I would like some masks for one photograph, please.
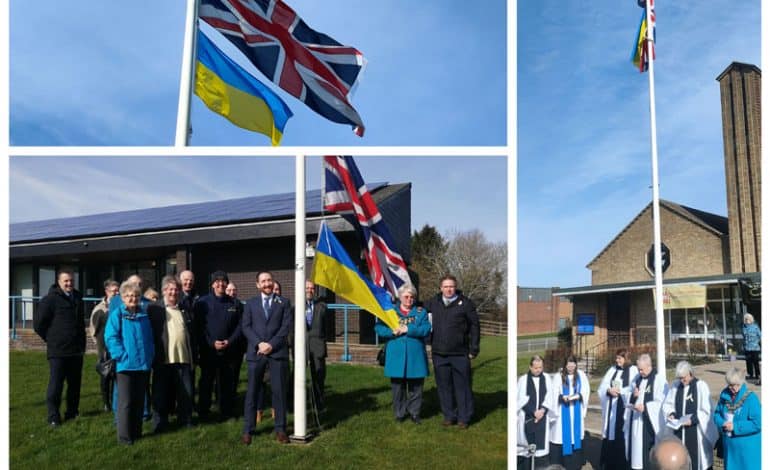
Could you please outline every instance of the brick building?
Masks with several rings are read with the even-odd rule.
[[[570,324],[572,313],[572,305],[565,297],[552,296],[553,288],[539,288],[517,287],[517,335],[528,335],[555,332]]]
[[[664,304],[683,291],[699,292],[689,304],[669,305],[664,314],[667,350],[677,353],[727,354],[728,349],[742,350],[742,314],[749,312],[754,314],[757,322],[761,322],[761,304],[757,295],[749,295],[750,287],[761,293],[760,251],[761,237],[760,87],[761,73],[757,66],[733,63],[717,78],[721,89],[727,208],[727,217],[702,211],[664,200],[660,201],[661,241],[668,250],[669,265],[663,275]],[[589,356],[605,355],[617,347],[653,344],[656,340],[654,281],[648,256],[653,242],[652,203],[635,216],[586,267],[591,270],[591,286],[554,289],[554,296],[569,298],[573,304],[573,324],[581,317],[594,326],[592,334],[576,335],[575,346],[578,354]]]
[[[133,273],[140,274],[147,284],[157,289],[163,276],[189,269],[195,273],[197,293],[204,294],[209,290],[209,273],[223,269],[238,286],[240,299],[247,299],[257,294],[255,280],[258,270],[270,270],[282,286],[282,295],[294,300],[294,193],[255,197],[11,224],[10,229],[10,296],[34,297],[46,294],[58,269],[68,267],[75,271],[75,286],[87,297],[99,297],[103,294],[102,284],[105,279],[123,280]],[[374,183],[369,188],[395,240],[396,248],[408,263],[410,259],[411,183],[393,184]],[[360,247],[356,233],[351,225],[339,216],[322,214],[320,189],[306,192],[306,231],[308,245],[313,246],[322,220],[326,221],[353,259],[359,259]],[[373,316],[355,311],[348,316],[350,339],[365,344],[374,343]],[[342,335],[344,318],[330,318],[329,342]],[[17,324],[32,317],[30,304],[23,308],[11,306],[17,315]],[[345,302],[322,289],[318,290],[330,302]],[[312,273],[312,256],[305,259],[307,277]]]

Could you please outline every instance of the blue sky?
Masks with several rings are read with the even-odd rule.
[[[211,201],[250,196],[294,191],[294,157],[184,157],[176,156],[100,157],[11,157],[9,170],[10,182],[9,215],[10,223],[196,202]],[[412,230],[418,230],[425,224],[434,225],[442,234],[479,228],[490,241],[498,242],[507,240],[506,202],[507,198],[506,157],[363,157],[356,157],[356,162],[366,182],[412,183]],[[308,157],[306,172],[308,190],[321,188],[321,157]],[[467,178],[470,171],[479,177]]]
[[[635,70],[629,59],[641,11],[634,1],[599,0],[590,2],[565,2],[560,0],[518,1],[518,87],[517,94],[518,122],[517,136],[518,284],[524,286],[580,286],[590,284],[590,271],[584,266],[652,200],[651,183],[648,76]],[[663,1],[656,2],[657,34],[655,77],[660,186],[660,198],[727,216],[719,87],[716,78],[733,61],[760,65],[760,1],[709,0],[707,8],[700,3]]]
[[[506,0],[487,0],[471,8],[462,0],[355,2],[347,0],[290,0],[289,4],[312,28],[325,33],[344,44],[354,46],[364,54],[368,64],[352,102],[365,122],[366,134],[362,140],[353,134],[349,126],[330,123],[281,90],[277,91],[296,115],[286,125],[283,146],[502,145],[506,145]],[[69,0],[64,8],[56,0],[10,1],[10,145],[173,145],[174,140],[186,1],[139,0],[131,2],[106,2],[98,0]],[[240,129],[207,109],[196,96],[192,105],[193,145],[270,145],[267,137]]]

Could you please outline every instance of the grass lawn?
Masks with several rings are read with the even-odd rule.
[[[506,468],[507,393],[506,388],[506,337],[482,337],[481,355],[473,361],[474,420],[467,431],[441,427],[442,419],[433,376],[426,379],[422,412],[422,426],[410,422],[396,423],[392,416],[390,386],[380,367],[330,364],[327,371],[327,411],[321,418],[323,429],[308,445],[280,445],[272,438],[272,419],[262,421],[251,447],[240,444],[242,420],[203,424],[188,430],[172,428],[169,432],[157,436],[151,435],[149,423],[145,423],[144,437],[129,447],[118,445],[112,414],[102,411],[97,375],[94,369],[95,355],[86,355],[81,393],[80,417],[56,429],[50,429],[46,422],[45,396],[48,378],[48,365],[43,352],[10,352],[10,417],[9,421],[10,463],[11,468],[121,468],[248,468],[277,465],[283,468],[301,469],[310,468],[432,468],[449,464],[463,468]],[[245,393],[245,363],[238,392],[240,399]],[[313,432],[311,415],[307,415],[308,429]],[[292,415],[289,415],[289,433],[292,433]]]

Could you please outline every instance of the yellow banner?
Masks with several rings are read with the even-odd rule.
[[[664,309],[693,308],[704,308],[706,304],[706,286],[695,284],[687,284],[685,285],[663,286],[663,305]],[[655,301],[655,291],[653,288],[653,298]]]

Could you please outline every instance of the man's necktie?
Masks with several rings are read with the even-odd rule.
[[[269,316],[270,300],[270,298],[269,297],[265,297],[263,306],[265,318],[267,320]]]

